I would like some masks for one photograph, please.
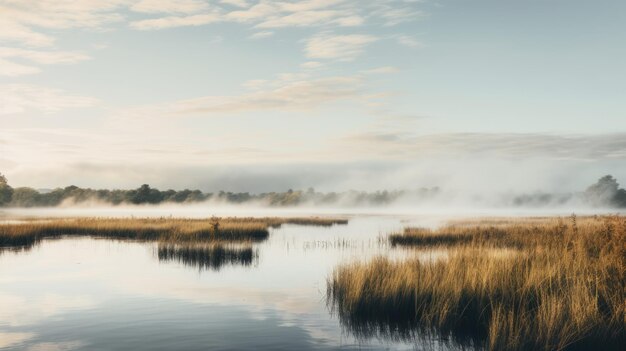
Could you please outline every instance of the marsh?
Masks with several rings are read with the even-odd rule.
[[[352,215],[345,217],[261,217],[186,219],[162,218],[98,219],[94,218],[6,220],[2,227],[5,233],[37,231],[37,240],[21,245],[6,245],[0,252],[0,348],[4,350],[41,349],[83,350],[102,349],[256,349],[277,350],[392,349],[472,350],[497,349],[508,342],[511,348],[526,349],[533,343],[512,344],[516,337],[501,324],[501,344],[490,344],[491,327],[484,326],[494,314],[472,315],[486,299],[492,301],[501,313],[507,313],[508,302],[542,295],[541,283],[561,271],[555,263],[563,256],[552,255],[563,237],[572,234],[572,217],[511,219],[501,218],[451,220],[429,216]],[[602,307],[614,309],[609,319],[593,313],[564,321],[563,327],[581,325],[588,330],[613,342],[623,337],[623,314],[615,286],[599,287],[602,301],[613,303]],[[193,230],[211,228],[217,222],[240,228],[253,224],[267,229],[267,235],[257,239],[214,240],[213,236],[188,237]],[[575,265],[575,276],[583,279],[590,269],[605,269],[619,253],[624,217],[611,217],[613,238],[599,248],[605,265]],[[607,217],[576,218],[576,230],[585,233],[585,241],[594,229],[605,228]],[[467,316],[456,315],[451,291],[464,291],[471,288],[482,297],[462,296]],[[528,287],[508,297],[502,295],[498,282]],[[530,284],[528,275],[518,274],[519,280],[506,280],[508,268],[530,273],[537,285]],[[140,227],[160,235],[118,235],[121,227],[134,233]],[[535,256],[546,249],[539,263],[552,267],[549,272],[538,267]],[[623,279],[618,276],[601,284],[623,284]],[[77,223],[101,232],[77,231]],[[432,310],[444,311],[447,305],[449,315],[432,315]],[[476,280],[494,282],[479,289]],[[541,227],[540,239],[528,234]],[[570,340],[556,333],[551,340]],[[565,284],[558,290],[566,294],[570,285]],[[546,349],[561,349],[563,345],[549,345]],[[606,322],[606,335],[598,322]],[[522,265],[534,264],[534,271]],[[435,297],[425,291],[439,291]],[[169,234],[173,227],[180,235]],[[581,250],[579,241],[572,243]]]

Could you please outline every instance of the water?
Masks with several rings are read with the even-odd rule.
[[[45,241],[29,250],[0,252],[0,349],[5,350],[200,350],[213,349],[226,350],[249,349],[282,350],[379,349],[417,349],[424,345],[385,338],[354,336],[343,326],[326,304],[326,279],[338,264],[364,260],[380,254],[400,258],[417,253],[389,247],[383,236],[392,231],[401,229],[407,222],[397,217],[355,216],[346,226],[320,227],[287,225],[271,230],[270,239],[261,243],[241,246],[203,247],[182,250],[153,243],[70,237]]]

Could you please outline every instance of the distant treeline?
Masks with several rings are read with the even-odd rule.
[[[11,188],[5,177],[0,174],[0,207],[50,207],[65,204],[85,204],[91,202],[115,205],[128,204],[194,203],[213,201],[232,204],[257,203],[262,205],[275,206],[318,205],[361,206],[378,206],[391,204],[403,199],[405,205],[425,203],[440,196],[442,191],[437,187],[412,190],[380,191],[371,192],[355,191],[320,193],[311,188],[304,190],[289,190],[285,192],[273,192],[254,194],[247,192],[236,193],[230,192],[205,193],[200,190],[168,190],[162,191],[145,184],[136,189],[126,190],[115,190],[82,188],[75,186],[54,189],[49,191],[40,191],[27,187]],[[626,208],[626,190],[620,188],[614,177],[607,175],[581,193],[559,194],[541,193],[508,197],[499,202],[513,206],[547,206],[564,204],[574,200],[593,207],[605,207]]]
[[[356,191],[320,193],[311,188],[304,190],[289,190],[285,192],[273,192],[254,194],[247,192],[238,193],[221,191],[216,193],[206,193],[199,190],[168,190],[162,191],[145,184],[136,189],[126,190],[114,190],[82,188],[75,186],[70,186],[49,191],[40,191],[27,187],[11,188],[3,176],[0,180],[0,206],[11,207],[44,207],[57,206],[64,203],[72,203],[76,204],[92,202],[97,202],[115,205],[128,204],[197,203],[207,201],[212,201],[235,204],[251,203],[255,202],[266,205],[275,206],[292,206],[304,204],[319,205],[328,205],[342,203],[349,205],[382,205],[389,204],[404,196],[414,196],[426,199],[436,196],[439,192],[439,188],[425,188],[413,191],[386,191],[366,192]]]
[[[618,208],[626,208],[626,190],[619,187],[617,180],[612,175],[606,175],[598,180],[596,183],[588,187],[584,192],[560,194],[544,193],[527,194],[514,196],[510,205],[521,207],[538,207],[550,205],[558,206],[570,203],[584,205],[591,207]]]

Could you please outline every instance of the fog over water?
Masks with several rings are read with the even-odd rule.
[[[0,210],[0,219],[9,220],[19,220],[19,218],[76,217],[156,217],[205,218],[213,216],[258,217],[305,217],[309,216],[332,217],[360,217],[377,216],[407,218],[436,219],[438,221],[450,218],[466,217],[513,216],[543,216],[554,215],[558,216],[581,215],[610,214],[626,213],[624,209],[606,208],[572,207],[546,208],[500,208],[423,206],[417,207],[388,206],[368,207],[308,207],[304,206],[290,207],[268,207],[237,205],[227,205],[215,206],[205,204],[183,205],[166,205],[144,205],[138,206],[132,205],[84,207],[22,208],[5,208]]]

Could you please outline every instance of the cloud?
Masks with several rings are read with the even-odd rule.
[[[27,26],[12,20],[7,19],[2,16],[2,11],[3,9],[0,5],[0,40],[21,43],[26,45],[39,47],[50,46],[54,43],[55,39],[52,37],[35,31]]]
[[[426,15],[421,11],[416,10],[413,6],[393,6],[388,3],[386,4],[381,4],[377,10],[374,13],[383,20],[386,26],[394,26],[405,22],[409,22],[420,18]]]
[[[271,83],[268,88],[237,96],[210,96],[182,101],[175,104],[175,110],[179,113],[228,113],[248,111],[273,110],[308,110],[337,100],[354,98],[358,97],[360,93],[361,82],[359,78],[346,76],[347,77],[331,77],[305,80],[279,80]]]
[[[214,5],[211,13],[219,19],[212,21],[204,21],[194,22],[194,25],[210,24],[218,21],[223,22],[232,22],[249,23],[257,28],[308,27],[312,26],[345,27],[361,26],[371,19],[379,19],[386,25],[393,25],[412,20],[422,13],[410,6],[406,6],[406,2],[386,1],[380,2],[361,2],[341,0],[315,0],[291,2],[279,0],[261,0],[251,6],[250,2],[241,0],[224,0],[218,3],[225,6]],[[189,15],[202,16],[207,14],[208,8],[197,5],[195,0],[188,0],[180,4],[171,1],[153,0],[144,5],[145,0],[131,8],[144,12],[159,13],[185,13]],[[170,20],[170,26],[153,26],[141,25],[136,22],[131,23],[131,27],[141,29],[158,29],[189,25],[186,21],[172,21],[170,17],[144,19],[138,22],[155,21],[167,18]],[[232,7],[238,8],[233,11]]]
[[[27,60],[35,63],[47,65],[54,64],[70,64],[89,59],[89,56],[78,52],[48,51],[34,50],[6,47],[0,47],[0,75],[13,76],[32,74],[40,72],[40,68],[16,63],[7,58]]]
[[[70,108],[75,108],[93,106],[97,101],[96,99],[89,97],[70,95],[60,90],[47,88],[33,85],[17,84],[8,84],[4,85],[0,85],[0,116],[17,114],[32,110],[46,113],[55,112]]]
[[[382,66],[384,67],[380,67],[372,69],[360,71],[360,73],[369,75],[378,74],[387,74],[396,73],[400,71],[395,67],[391,66]]]
[[[104,1],[96,0],[70,1],[42,0],[23,0],[0,3],[0,39],[7,41],[19,42],[29,46],[50,46],[55,42],[54,38],[39,31],[43,29],[95,28],[108,23],[120,20],[124,17],[114,11],[123,5],[128,4],[130,0],[108,0]]]
[[[348,15],[346,16],[337,18],[334,22],[340,26],[345,27],[359,26],[365,23],[365,19],[362,17],[358,15]]]
[[[246,81],[243,85],[245,88],[250,89],[256,90],[268,85],[269,81],[268,80],[256,79],[257,80],[252,80]]]
[[[312,26],[335,23],[338,18],[343,17],[356,17],[354,8],[347,9],[343,8],[333,8],[333,6],[346,2],[335,0],[311,0],[309,1],[292,2],[274,1],[261,1],[253,6],[246,9],[229,12],[224,16],[228,20],[243,22],[256,22],[256,27],[261,28],[275,28],[293,26]],[[347,20],[343,23],[353,23],[357,20],[353,19],[349,21]]]
[[[130,7],[131,10],[136,12],[153,13],[194,13],[205,10],[209,7],[206,2],[195,0],[142,0]]]
[[[399,35],[397,36],[396,37],[396,41],[401,45],[406,46],[412,48],[416,48],[421,46],[420,42],[414,38],[406,35]]]
[[[79,349],[84,347],[85,343],[81,341],[68,341],[64,342],[47,342],[37,343],[29,346],[25,351],[71,351]]]
[[[378,38],[371,35],[356,34],[346,35],[340,35],[322,34],[311,38],[306,42],[305,53],[308,58],[319,59],[330,59],[342,61],[352,61],[363,52],[366,46],[371,43],[375,42]]]
[[[133,22],[130,24],[132,28],[143,30],[159,29],[189,26],[198,26],[211,23],[219,22],[222,19],[216,14],[209,13],[211,14],[204,14],[185,16],[172,16],[160,18],[143,20]]]
[[[36,67],[20,64],[0,58],[0,76],[7,76],[11,77],[25,75],[33,74],[37,73],[41,71],[38,67]]]
[[[230,5],[241,8],[246,8],[251,5],[249,5],[248,1],[244,0],[221,0],[220,3]]]
[[[238,10],[230,12],[224,16],[229,21],[243,22],[259,20],[276,14],[278,10],[276,6],[268,2],[261,2],[245,10]]]
[[[310,26],[328,22],[338,17],[338,13],[335,11],[299,11],[301,12],[296,12],[283,16],[271,18],[260,23],[255,27],[262,28],[277,28],[282,27],[305,26]]]
[[[21,58],[41,64],[75,63],[81,61],[89,59],[90,57],[84,54],[78,52],[56,51],[51,51],[31,50],[7,47],[0,47],[0,57],[5,58]]]
[[[311,70],[312,69],[317,69],[323,66],[324,65],[320,62],[316,61],[309,61],[304,63],[303,63],[300,65],[302,68]]]
[[[261,31],[255,33],[250,36],[251,39],[259,39],[266,38],[270,37],[274,35],[274,32],[270,31]]]
[[[606,159],[626,159],[626,133],[620,133],[600,135],[558,135],[535,133],[458,133],[423,135],[417,135],[404,131],[369,131],[346,136],[338,140],[339,144],[356,152],[360,152],[370,156],[374,154],[399,158],[479,156],[495,156],[508,159],[532,158],[549,159],[593,160],[599,158]]]
[[[285,2],[277,2],[281,10],[286,11],[293,12],[308,11],[326,8],[339,4],[346,3],[346,0],[307,0],[309,1]]]

